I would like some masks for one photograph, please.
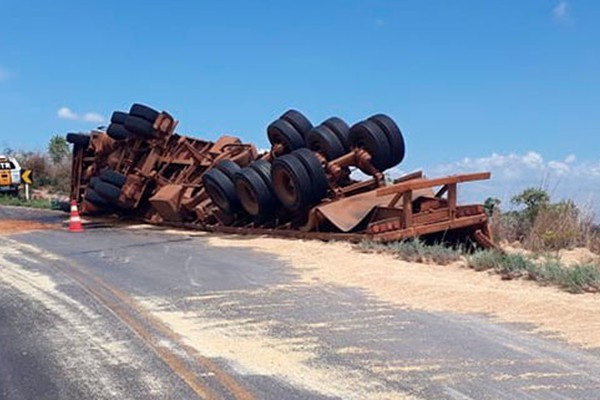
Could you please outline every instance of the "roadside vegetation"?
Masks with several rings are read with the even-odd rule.
[[[578,208],[572,200],[562,200],[558,202],[552,202],[547,192],[538,188],[529,188],[510,199],[516,210],[505,212],[501,211],[501,204],[498,199],[488,198],[485,203],[486,211],[490,217],[490,223],[492,231],[497,242],[513,244],[517,244],[525,249],[537,252],[549,252],[578,247],[585,247],[596,253],[600,254],[600,226],[594,223],[594,216],[592,212],[587,210]]]
[[[494,250],[485,250],[467,256],[467,266],[477,271],[492,271],[501,275],[503,279],[512,279],[521,278],[533,280],[543,285],[554,285],[573,293],[596,292],[600,291],[600,270],[597,264],[584,264],[566,265],[557,258],[550,256],[528,255],[516,253],[504,253]]]
[[[33,184],[30,189],[30,201],[26,201],[23,184],[18,197],[7,195],[0,195],[0,205],[7,205],[40,208],[56,208],[59,200],[64,200],[70,189],[71,157],[68,141],[62,136],[56,135],[50,139],[46,150],[30,151],[20,151],[9,148],[5,148],[0,154],[15,157],[20,163],[22,168],[32,170],[33,176]]]
[[[27,207],[46,209],[56,208],[51,200],[45,199],[32,199],[28,202],[24,197],[20,197],[5,195],[0,195],[0,205]]]
[[[462,247],[452,247],[441,244],[436,244],[430,245],[419,239],[412,239],[414,240],[401,241],[389,243],[381,243],[370,241],[360,242],[359,247],[362,251],[369,252],[375,252],[390,253],[396,255],[401,259],[409,262],[428,263],[443,265],[447,265],[462,259],[465,253]]]
[[[502,213],[500,200],[491,198],[485,201],[486,211],[490,217],[491,228],[495,239],[505,250],[484,250],[468,251],[465,246],[451,246],[441,243],[430,245],[421,240],[410,240],[384,244],[366,241],[359,244],[360,251],[390,253],[405,261],[446,265],[462,260],[466,267],[479,271],[487,271],[498,274],[504,279],[528,279],[543,285],[557,286],[571,293],[596,292],[600,291],[600,256],[591,261],[568,263],[560,259],[561,251],[584,248],[595,254],[600,255],[600,226],[596,225],[592,214],[581,210],[570,200],[553,203],[546,191],[536,188],[528,188],[511,199],[511,203],[517,209]]]

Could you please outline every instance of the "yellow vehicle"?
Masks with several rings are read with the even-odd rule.
[[[19,193],[19,188],[21,184],[21,168],[17,160],[13,157],[8,157],[0,155],[0,193],[6,193],[16,195]]]

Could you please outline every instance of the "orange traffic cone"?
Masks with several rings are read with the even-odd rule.
[[[69,231],[72,232],[83,232],[83,228],[79,214],[78,209],[77,203],[74,199],[71,203],[71,210],[69,224]]]

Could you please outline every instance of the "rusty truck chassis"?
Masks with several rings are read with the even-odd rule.
[[[457,201],[459,184],[491,178],[489,172],[457,175],[428,179],[420,172],[413,173],[396,180],[392,185],[386,185],[383,173],[371,165],[371,155],[363,148],[352,148],[347,154],[329,161],[321,153],[315,152],[329,180],[328,196],[310,209],[302,211],[300,216],[289,215],[264,222],[238,215],[226,215],[215,205],[202,183],[202,176],[222,160],[233,160],[242,167],[258,159],[271,161],[287,152],[281,144],[275,142],[268,153],[259,155],[254,146],[242,143],[238,138],[223,137],[214,143],[175,134],[178,122],[166,112],[161,112],[153,125],[157,137],[142,140],[137,136],[116,142],[101,131],[91,133],[89,144],[75,144],[73,150],[71,197],[82,203],[82,212],[95,215],[99,208],[84,198],[92,177],[97,176],[102,168],[108,167],[126,176],[116,210],[121,216],[130,216],[149,223],[215,232],[275,236],[305,239],[390,242],[428,235],[462,231],[467,232],[481,247],[493,247],[494,243],[488,225],[488,218],[481,204],[459,205]],[[350,180],[348,167],[355,167],[372,177],[362,182]]]

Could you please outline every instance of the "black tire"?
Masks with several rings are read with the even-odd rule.
[[[280,118],[288,122],[301,134],[303,138],[306,138],[306,135],[313,129],[313,125],[308,118],[304,116],[301,112],[291,109],[282,114]]]
[[[77,133],[68,133],[66,136],[66,141],[75,145],[81,145],[87,147],[89,144],[90,140],[90,136],[85,134]]]
[[[99,181],[101,181],[102,180],[98,177],[92,177],[89,182],[88,187],[94,188]]]
[[[129,114],[133,116],[141,118],[148,122],[154,124],[159,114],[159,112],[147,106],[140,104],[135,103],[131,106]]]
[[[146,120],[139,117],[130,115],[126,119],[124,125],[127,130],[135,134],[146,137],[155,137],[156,133],[153,127],[153,123],[149,122]]]
[[[249,164],[248,167],[254,169],[262,178],[272,191],[272,183],[271,174],[272,164],[266,160],[260,159],[262,160],[257,160]]]
[[[108,128],[106,132],[110,137],[116,140],[122,140],[127,139],[131,136],[131,132],[125,128],[122,124],[116,123],[111,123],[108,127]]]
[[[239,199],[236,193],[234,184],[231,178],[223,171],[217,168],[212,168],[203,175],[202,180],[205,188],[209,196],[215,205],[228,214],[232,214],[238,211],[241,207]]]
[[[84,199],[89,202],[96,206],[101,207],[108,207],[109,203],[102,197],[93,189],[91,188],[87,188],[84,195]]]
[[[393,165],[390,166],[390,168],[399,164],[402,162],[405,156],[405,143],[401,131],[395,122],[388,116],[384,114],[377,114],[367,119],[372,121],[380,127],[386,135],[390,144],[392,161]]]
[[[113,185],[108,183],[101,180],[95,184],[94,189],[99,195],[109,202],[113,203],[117,203],[121,193],[121,189]]]
[[[346,153],[350,151],[349,138],[349,127],[345,121],[340,118],[336,117],[331,117],[320,124],[323,125],[330,129],[337,137],[344,147]]]
[[[287,153],[297,149],[305,147],[305,142],[301,133],[291,124],[285,120],[279,119],[270,124],[267,129],[267,132],[269,140],[272,145],[281,144],[285,147]]]
[[[108,168],[105,169],[100,172],[100,179],[105,182],[109,183],[119,188],[122,188],[127,178],[126,176],[118,172]]]
[[[254,168],[246,167],[236,174],[234,178],[234,183],[237,195],[240,200],[242,207],[251,215],[257,219],[263,219],[268,217],[273,214],[277,206],[277,202],[269,186],[258,172]]]
[[[349,137],[351,146],[354,147],[364,148],[372,157],[372,165],[380,171],[382,172],[393,165],[391,157],[389,142],[385,133],[380,129],[378,125],[371,121],[366,120],[358,123],[351,127]]]
[[[291,153],[303,163],[311,178],[313,191],[313,201],[315,204],[321,201],[327,194],[329,186],[328,179],[322,164],[314,152],[307,149],[299,149]]]
[[[113,123],[122,124],[126,121],[125,120],[129,115],[128,113],[119,111],[116,111],[112,114],[110,122]]]
[[[315,197],[313,193],[312,181],[308,172],[302,161],[292,154],[288,154],[277,158],[273,163],[271,174],[272,178],[274,192],[277,197],[284,207],[292,211],[296,211],[310,206],[314,201]]]
[[[319,125],[308,133],[306,140],[307,147],[312,150],[320,153],[329,161],[330,161],[342,156],[347,153],[343,145],[333,131],[325,125]]]
[[[241,167],[233,161],[228,159],[226,159],[218,162],[215,166],[215,168],[219,170],[229,177],[230,180],[233,181],[235,174],[241,170]]]

